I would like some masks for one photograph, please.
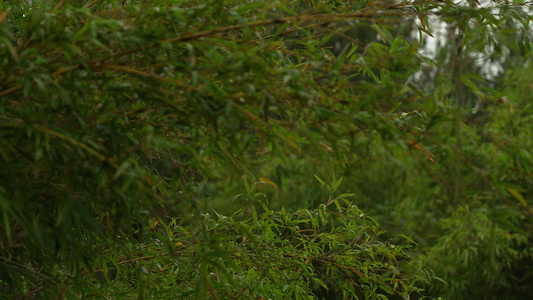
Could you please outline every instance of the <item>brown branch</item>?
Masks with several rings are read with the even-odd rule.
[[[90,8],[91,7],[99,2],[99,0],[95,0],[93,1],[86,6],[86,8]]]

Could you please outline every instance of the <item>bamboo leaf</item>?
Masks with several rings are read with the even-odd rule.
[[[270,180],[269,179],[260,177],[259,180],[264,183],[268,184],[274,187],[276,191],[276,198],[277,198],[279,194],[279,190],[276,184]]]

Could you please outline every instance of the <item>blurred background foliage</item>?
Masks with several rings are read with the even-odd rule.
[[[3,1],[0,5],[0,292],[7,297],[64,298],[90,297],[117,298],[305,298],[332,299],[373,298],[524,299],[531,293],[532,267],[532,134],[531,109],[532,73],[529,3],[521,1],[228,1],[79,1]]]

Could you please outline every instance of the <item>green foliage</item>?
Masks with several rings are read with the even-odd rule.
[[[0,4],[0,290],[6,297],[39,295],[43,297],[182,298],[371,298],[432,296],[521,299],[530,293],[531,265],[531,107],[529,20],[522,2],[479,3],[360,1],[151,1],[5,1]],[[434,56],[422,51],[435,35]],[[420,255],[443,281],[421,264]],[[366,217],[358,207],[376,219]]]
[[[97,295],[103,297],[148,297],[160,299],[171,298],[188,299],[279,298],[308,299],[338,296],[343,299],[369,299],[390,297],[394,295],[405,296],[420,290],[414,286],[418,280],[426,281],[431,275],[429,270],[410,258],[403,246],[380,241],[376,239],[382,230],[355,206],[349,203],[342,205],[337,200],[333,209],[323,205],[315,210],[300,210],[293,213],[268,210],[260,215],[255,211],[250,213],[243,209],[231,216],[223,216],[215,212],[201,216],[203,230],[193,233],[173,220],[166,224],[157,219],[146,231],[142,242],[128,239],[121,249],[101,249],[100,258],[107,258],[96,262],[93,270],[73,279],[68,296],[85,298]]]
[[[526,297],[530,292],[529,284],[525,284],[533,275],[533,271],[530,266],[533,258],[531,244],[532,239],[531,180],[531,159],[529,153],[533,129],[529,120],[531,111],[528,94],[530,78],[520,76],[532,68],[529,63],[524,67],[511,68],[501,80],[503,89],[491,99],[485,111],[469,120],[475,130],[468,135],[469,140],[475,140],[475,144],[465,145],[463,153],[471,171],[463,177],[468,188],[468,203],[449,216],[441,219],[438,231],[440,235],[428,254],[427,261],[441,278],[454,278],[445,286],[433,286],[440,289],[441,295],[447,294],[451,297],[468,291],[468,295],[474,298],[497,299],[520,299]],[[479,285],[485,286],[483,290],[478,289]]]

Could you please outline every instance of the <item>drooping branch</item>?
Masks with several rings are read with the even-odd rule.
[[[324,23],[330,23],[349,19],[354,20],[375,20],[378,18],[393,16],[403,16],[415,13],[405,10],[407,5],[412,6],[412,3],[405,2],[397,4],[379,7],[374,7],[356,12],[340,14],[309,14],[258,21],[225,26],[202,31],[185,33],[175,37],[154,42],[144,46],[121,51],[108,56],[99,57],[84,64],[76,64],[69,67],[59,69],[52,74],[57,78],[61,77],[64,74],[86,67],[91,69],[97,67],[107,61],[119,58],[148,49],[156,48],[166,44],[201,39],[219,33],[226,33],[247,28],[252,28],[266,26],[274,24],[293,23],[299,23],[317,21]],[[0,97],[6,96],[15,93],[22,89],[22,85],[14,85],[0,92]]]

